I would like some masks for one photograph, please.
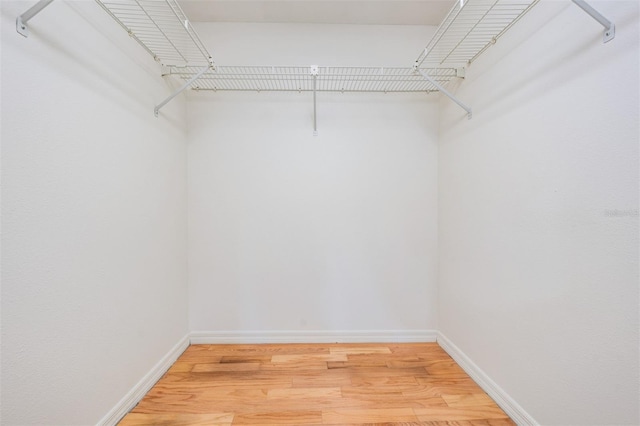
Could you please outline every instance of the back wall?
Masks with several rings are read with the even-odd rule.
[[[411,333],[436,328],[437,194],[437,155],[438,105],[436,96],[384,94],[318,94],[318,136],[313,137],[313,106],[311,93],[195,93],[188,102],[190,328],[194,331],[228,331],[232,335],[254,331],[351,333],[355,331],[386,334],[391,330]],[[221,65],[358,65],[401,66],[420,51],[432,33],[430,27],[402,27],[260,24],[200,24],[198,30],[205,44],[216,46],[215,59]]]

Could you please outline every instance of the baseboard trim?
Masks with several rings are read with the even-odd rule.
[[[437,342],[460,366],[511,418],[517,425],[539,425],[539,423],[528,413],[498,385],[476,364],[459,348],[440,332],[437,332]]]
[[[181,354],[186,350],[190,343],[188,333],[128,392],[97,424],[99,426],[116,425],[144,396],[153,386],[166,372]]]
[[[293,331],[280,330],[276,331],[197,331],[190,334],[190,344],[237,344],[284,343],[399,343],[422,342],[435,342],[437,338],[437,330],[366,330],[322,331],[318,330],[302,331]]]

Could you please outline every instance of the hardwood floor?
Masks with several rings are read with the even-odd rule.
[[[154,425],[244,425],[252,424],[291,425],[397,424],[454,425],[514,425],[508,417],[436,343],[420,344],[312,344],[264,345],[191,345],[133,410],[119,424],[123,426]]]

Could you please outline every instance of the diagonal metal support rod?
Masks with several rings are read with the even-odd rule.
[[[203,75],[208,70],[214,66],[212,65],[206,66],[174,93],[159,104],[154,108],[154,114],[157,118],[159,114],[159,110],[174,98],[191,86],[191,84]]]
[[[604,27],[603,39],[603,43],[610,41],[615,37],[615,25],[587,3],[583,0],[572,0],[574,4],[575,4],[583,10],[598,22]]]
[[[18,33],[25,37],[28,37],[29,33],[27,22],[31,19],[41,11],[54,0],[41,0],[21,15],[17,17],[16,22],[16,29]]]
[[[421,74],[425,79],[435,86],[438,90],[444,94],[466,111],[468,119],[472,119],[472,109],[458,99],[451,93],[438,83],[426,73],[419,69],[416,64],[416,66],[414,66],[414,70]]]

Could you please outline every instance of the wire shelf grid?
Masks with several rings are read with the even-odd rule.
[[[535,5],[540,0],[465,0],[463,1],[456,1],[453,7],[443,21],[427,46],[415,62],[420,66],[424,64],[429,67],[463,67],[472,62]]]
[[[427,92],[438,91],[438,87],[411,68],[353,67],[319,67],[316,75],[312,75],[310,67],[236,66],[218,66],[209,70],[189,85],[193,90],[236,91],[313,91],[328,92]],[[464,0],[457,1],[436,32],[434,36],[415,63],[439,84],[444,86],[457,75],[456,69],[465,66],[472,61],[534,5],[540,0]],[[123,28],[163,65],[168,67],[170,74],[187,81],[195,77],[205,66],[213,64],[209,53],[195,32],[176,0],[96,0]]]
[[[113,18],[161,64],[167,66],[206,66],[211,63],[211,56],[192,27],[188,19],[178,4],[176,0],[95,0],[99,5]]]
[[[234,91],[288,91],[309,92],[314,90],[314,77],[316,81],[316,91],[321,92],[431,92],[439,90],[411,68],[359,67],[318,67],[317,78],[311,74],[310,67],[294,66],[218,66],[207,72],[192,84],[191,88],[195,90]],[[456,70],[452,68],[439,68],[435,69],[422,69],[439,83],[443,85],[456,76]],[[169,74],[185,80],[192,78],[199,70],[195,67],[175,68],[169,69]]]

